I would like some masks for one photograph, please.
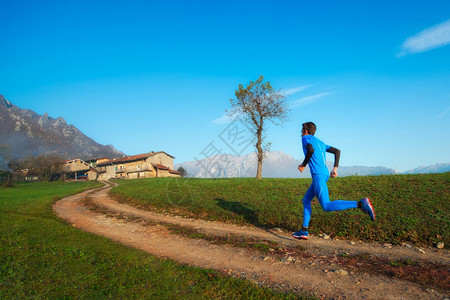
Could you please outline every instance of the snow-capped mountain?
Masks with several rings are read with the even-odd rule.
[[[428,166],[421,166],[417,168],[409,170],[405,172],[402,173],[405,174],[410,174],[429,173],[441,173],[450,172],[450,163],[438,163],[440,164],[436,164]]]
[[[175,166],[175,168],[183,167],[187,172],[188,176],[200,178],[214,178],[237,177],[255,177],[257,164],[256,153],[252,153],[243,156],[239,156],[228,154],[214,156],[199,160],[182,163]],[[297,166],[302,162],[292,157],[292,156],[281,151],[268,152],[263,164],[262,176],[276,178],[305,178],[310,177],[310,172],[307,166],[302,174],[297,170]],[[350,167],[340,166],[338,172],[339,176],[362,175],[360,176],[371,175],[396,174],[395,170],[383,167],[376,167],[354,166]],[[327,166],[331,172],[333,163],[328,161]]]

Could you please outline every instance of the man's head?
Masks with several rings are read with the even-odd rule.
[[[316,125],[312,122],[307,122],[302,124],[302,136],[307,135],[314,135],[316,131]]]

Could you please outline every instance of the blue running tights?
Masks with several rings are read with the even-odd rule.
[[[308,227],[310,221],[311,215],[311,202],[316,196],[322,208],[327,212],[332,211],[347,210],[345,209],[357,208],[357,201],[353,201],[341,200],[330,201],[329,197],[329,193],[327,183],[329,176],[325,175],[312,174],[312,183],[304,196],[303,201],[303,227]]]

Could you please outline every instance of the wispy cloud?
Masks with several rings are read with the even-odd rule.
[[[450,106],[448,107],[446,108],[448,109],[446,109],[441,113],[438,115],[439,120],[440,119],[444,117],[450,110]]]
[[[396,56],[399,57],[404,56],[410,54],[418,53],[427,51],[444,46],[450,43],[450,18],[449,20],[424,30],[411,37],[407,38],[404,42],[401,47],[401,52]]]
[[[295,108],[307,105],[315,102],[322,98],[332,94],[332,92],[323,92],[314,95],[302,97],[302,98],[295,100],[294,100],[290,102],[291,108]]]
[[[225,124],[230,122],[234,119],[226,114],[225,114],[220,117],[212,121],[212,123],[217,124]]]
[[[289,101],[288,104],[291,109],[292,109],[307,105],[317,101],[322,98],[334,93],[332,92],[324,92],[309,96],[303,97],[296,100]],[[220,124],[218,125],[229,123],[233,121],[237,116],[229,116],[225,114],[220,117],[212,121],[213,124]],[[303,85],[305,86],[300,86],[288,89],[283,91],[287,97],[296,93],[305,90],[313,85]]]
[[[286,96],[287,97],[304,90],[312,86],[311,84],[309,85],[305,85],[287,89],[286,90],[282,90]],[[237,116],[229,116],[226,114],[225,114],[220,117],[212,121],[213,124],[224,124],[232,122],[235,118]]]
[[[285,95],[288,96],[289,96],[304,90],[310,87],[312,85],[303,85],[305,86],[300,86],[284,90]]]

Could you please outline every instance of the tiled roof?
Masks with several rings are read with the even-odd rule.
[[[110,162],[114,162],[118,163],[123,162],[133,161],[145,159],[149,157],[155,155],[152,153],[144,153],[146,154],[141,154],[137,155],[124,157],[122,158],[118,158],[110,160]]]
[[[108,165],[113,163],[113,160],[109,160],[109,161],[102,162],[97,164],[97,167],[102,166]]]
[[[84,161],[81,159],[71,159],[58,163],[59,164],[65,164],[74,162],[78,162],[77,161],[87,166],[89,166],[89,164],[88,164]]]
[[[158,169],[163,170],[170,170],[169,167],[167,167],[161,164],[154,164],[156,163],[152,164]]]
[[[88,162],[96,161],[100,160],[104,160],[105,159],[109,160],[111,159],[104,157],[100,157],[102,158],[97,158],[86,160]]]
[[[147,159],[149,157],[153,156],[157,154],[163,153],[172,158],[175,158],[163,151],[158,151],[160,152],[153,152],[135,155],[133,156],[128,156],[120,158],[111,159],[111,160],[99,163],[98,166],[103,165],[115,164],[120,163]]]
[[[177,174],[179,175],[182,173],[180,172],[175,170],[169,169],[169,173],[173,174]]]
[[[65,164],[70,162],[81,161],[82,163],[82,160],[80,159],[70,159],[57,163],[60,164]]]

